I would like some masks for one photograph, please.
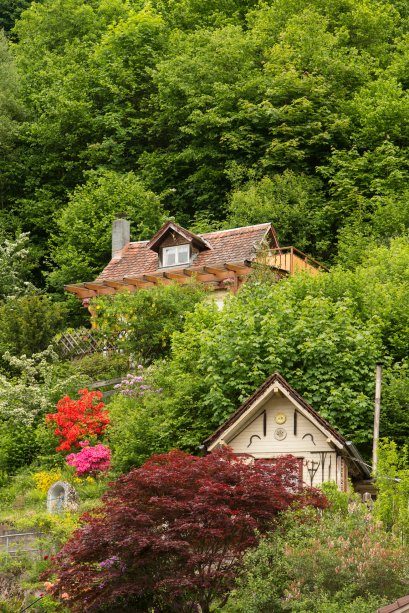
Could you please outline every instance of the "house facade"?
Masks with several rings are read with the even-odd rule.
[[[159,284],[201,282],[213,293],[215,299],[221,301],[228,291],[235,292],[245,280],[256,263],[267,265],[280,278],[300,270],[307,270],[312,274],[316,274],[325,267],[293,247],[280,247],[276,232],[271,223],[267,223],[201,234],[194,234],[172,221],[167,221],[149,241],[131,242],[129,222],[124,219],[116,219],[113,224],[112,247],[112,259],[96,279],[76,284],[65,285],[65,289],[83,300],[106,294],[112,294],[122,291],[133,292],[139,289],[152,288]]]
[[[222,445],[229,445],[237,455],[249,454],[256,460],[274,459],[282,455],[291,454],[294,458],[295,467],[301,481],[312,486],[317,486],[324,482],[331,481],[335,482],[341,491],[347,491],[349,480],[361,484],[370,478],[369,469],[352,443],[348,441],[325,420],[295,391],[279,373],[275,373],[266,380],[249,399],[245,401],[229,419],[205,441],[205,447],[209,452]]]

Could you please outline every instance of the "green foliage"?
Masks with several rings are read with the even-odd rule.
[[[203,303],[187,316],[183,331],[173,336],[170,357],[163,363],[157,362],[151,372],[152,387],[164,389],[159,397],[149,395],[139,400],[116,398],[113,431],[114,463],[124,468],[137,464],[149,455],[149,448],[165,452],[170,446],[193,450],[249,396],[276,369],[326,418],[347,437],[358,443],[369,453],[372,437],[375,362],[382,357],[385,361],[381,432],[403,444],[409,433],[407,417],[407,397],[408,379],[406,361],[400,361],[407,353],[407,321],[409,253],[408,239],[400,238],[391,242],[390,247],[378,247],[367,251],[363,263],[354,272],[338,269],[317,276],[299,275],[276,284],[259,272],[235,297],[229,298],[221,312],[213,303]]]
[[[406,566],[408,562],[408,550],[401,547],[399,539],[389,534],[378,524],[372,522],[363,505],[359,505],[352,513],[326,511],[321,519],[310,512],[306,513],[285,514],[278,529],[262,540],[257,550],[247,553],[244,571],[238,581],[238,587],[222,610],[227,612],[266,613],[270,611],[292,611],[322,613],[341,611],[370,613],[405,593]]]
[[[37,455],[38,449],[33,438],[33,432],[24,424],[11,423],[6,421],[0,421],[0,470],[8,474],[12,474],[18,469],[31,463]]]
[[[158,226],[164,214],[159,201],[141,185],[161,195],[166,208],[184,224],[205,227],[225,222],[226,216],[245,224],[266,215],[277,223],[279,235],[316,255],[330,259],[336,257],[338,232],[357,222],[360,232],[378,239],[401,233],[409,225],[405,177],[407,173],[407,13],[401,2],[384,0],[348,1],[311,0],[266,2],[244,1],[153,0],[129,3],[124,0],[49,0],[32,4],[15,24],[13,53],[18,70],[4,40],[0,54],[0,113],[6,146],[0,168],[3,212],[9,228],[30,229],[35,245],[39,275],[44,256],[49,263],[49,287],[61,290],[62,284],[93,277],[109,256],[108,229],[113,208],[128,209],[134,225],[134,238],[143,238]],[[25,3],[14,0],[0,15],[9,25]],[[74,203],[87,201],[83,217]],[[87,249],[87,233],[95,248]],[[144,205],[132,203],[135,194]],[[94,232],[90,217],[97,219]],[[118,186],[110,192],[108,183]]]
[[[102,353],[94,353],[72,361],[61,364],[57,363],[54,368],[57,372],[60,370],[62,374],[58,375],[67,379],[69,375],[78,375],[78,377],[83,377],[83,388],[89,382],[94,382],[100,380],[105,380],[115,378],[125,374],[129,369],[129,357],[122,353],[111,353],[108,357]],[[70,393],[72,391],[70,386]]]
[[[0,0],[0,28],[5,30],[6,32],[11,30],[13,27],[15,22],[18,18],[23,10],[27,8],[30,4],[32,0]]]
[[[277,370],[326,418],[347,437],[352,436],[356,442],[365,442],[371,438],[371,420],[373,400],[373,366],[381,350],[378,331],[370,321],[364,324],[356,320],[354,305],[348,298],[332,299],[324,296],[298,296],[298,283],[290,280],[278,284],[256,283],[246,285],[235,299],[228,301],[220,313],[215,306],[204,305],[188,316],[184,332],[174,337],[172,363],[165,366],[175,381],[182,381],[186,373],[195,374],[198,387],[204,392],[200,402],[201,410],[195,417],[198,436],[209,432],[220,423],[272,373]],[[184,433],[176,444],[182,444]],[[305,277],[306,286],[311,282]]]
[[[119,212],[125,213],[132,225],[132,234],[134,239],[143,239],[150,238],[164,220],[164,213],[158,197],[145,189],[134,173],[121,174],[112,171],[90,174],[87,182],[74,191],[67,206],[61,211],[56,219],[58,236],[54,235],[53,258],[59,269],[49,275],[49,282],[57,286],[65,282],[74,282],[93,279],[104,265],[109,261],[111,253],[111,242],[112,222]]]
[[[17,139],[19,123],[24,118],[24,113],[23,106],[19,97],[19,78],[15,64],[6,37],[2,28],[2,21],[8,17],[2,13],[2,5],[5,4],[11,5],[9,0],[0,0],[0,202],[2,203],[0,216],[3,228],[13,226],[4,214],[4,201],[7,190],[7,184],[11,174],[13,173],[12,165],[15,160],[15,156],[14,147]]]
[[[203,300],[205,293],[202,285],[193,283],[181,287],[177,283],[145,290],[139,290],[132,294],[122,293],[99,298],[93,302],[94,307],[97,314],[95,319],[99,333],[103,336],[118,336],[117,344],[137,359],[146,362],[165,356],[169,352],[171,339],[174,332],[183,328],[186,314],[193,310],[196,304]]]
[[[30,356],[45,350],[58,330],[62,326],[64,314],[64,304],[53,302],[47,295],[33,294],[23,296],[10,299],[0,304],[0,354],[8,352],[14,355],[25,355]]]
[[[256,0],[242,0],[238,2],[235,0],[210,0],[205,4],[197,0],[154,0],[153,5],[160,13],[168,24],[173,28],[179,28],[185,30],[193,30],[199,28],[212,28],[219,27],[227,23],[242,22],[248,10],[257,4]]]
[[[14,357],[9,354],[3,356],[8,362],[14,373],[18,373],[18,377],[2,376],[0,380],[0,415],[2,420],[9,420],[16,424],[22,424],[29,427],[33,425],[39,417],[44,414],[58,397],[62,382],[57,379],[51,365],[57,358],[50,348],[38,354],[35,354],[29,358],[25,356]]]
[[[399,450],[397,444],[393,441],[386,439],[379,441],[378,452],[378,463],[376,479],[376,484],[378,493],[374,508],[375,516],[383,522],[387,529],[391,530],[400,538],[403,543],[407,544],[409,535],[409,510],[408,506],[409,492],[409,474],[408,451],[406,446]]]
[[[352,500],[351,492],[341,492],[335,482],[331,481],[329,482],[323,482],[320,488],[330,503],[331,512],[342,514],[348,514],[349,504]],[[360,500],[358,496],[357,495],[357,500]]]
[[[382,404],[380,428],[381,437],[388,437],[396,442],[401,449],[407,442],[409,427],[408,407],[409,389],[409,370],[407,362],[395,363],[392,367],[384,369],[383,373],[382,388]]]
[[[111,423],[108,429],[108,437],[109,445],[112,451],[112,464],[114,471],[125,473],[133,467],[142,465],[152,454],[158,454],[166,452],[175,446],[175,438],[174,431],[175,425],[171,407],[169,406],[170,396],[164,399],[159,387],[155,389],[151,384],[157,384],[158,376],[154,368],[152,372],[147,372],[144,377],[144,386],[151,386],[144,393],[131,397],[122,393],[117,394],[109,405],[109,410]],[[189,402],[185,391],[190,383],[187,377],[177,393],[176,385],[171,399],[176,407],[180,401],[185,403],[185,419],[195,407],[194,398]],[[181,421],[180,426],[185,429],[188,423]]]
[[[27,234],[20,234],[15,240],[11,240],[0,235],[1,240],[0,249],[0,301],[8,297],[14,297],[25,293],[33,289],[31,285],[27,280],[30,267],[30,261],[29,238]]]
[[[323,255],[327,252],[331,242],[330,227],[325,228],[326,221],[323,212],[324,204],[321,181],[304,175],[297,175],[293,172],[286,170],[280,175],[276,175],[272,178],[266,177],[257,183],[251,182],[239,190],[233,192],[230,200],[228,223],[230,227],[235,227],[262,223],[268,220],[272,222],[278,233],[278,237],[281,245],[295,245],[298,249]],[[317,243],[317,237],[320,237],[320,244]]]

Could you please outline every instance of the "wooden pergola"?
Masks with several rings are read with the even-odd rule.
[[[93,281],[66,285],[65,290],[76,295],[81,300],[122,292],[134,292],[140,289],[146,289],[173,283],[186,284],[197,282],[204,284],[210,291],[225,290],[230,289],[234,294],[252,270],[252,262],[247,261],[241,262],[228,262],[218,265],[169,269],[160,269],[153,272],[130,276],[125,276],[121,279],[112,279],[106,278]],[[322,271],[328,270],[324,265],[292,246],[271,249],[255,259],[254,264],[264,265],[276,273],[278,278],[304,271],[314,275]]]
[[[219,266],[192,267],[170,270],[161,270],[147,274],[132,276],[125,276],[122,280],[106,279],[67,285],[64,288],[82,300],[104,295],[114,294],[120,292],[134,292],[140,289],[146,289],[161,285],[176,283],[182,285],[197,282],[204,284],[210,291],[223,290],[230,288],[233,293],[238,289],[243,281],[252,271],[251,262],[235,263],[228,262]]]

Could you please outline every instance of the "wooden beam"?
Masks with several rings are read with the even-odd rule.
[[[203,269],[194,270],[190,269],[184,269],[183,271],[184,273],[192,278],[202,282],[216,281],[217,279],[214,274],[210,273],[203,272]]]
[[[104,280],[104,284],[109,287],[113,288],[119,292],[124,291],[134,292],[136,289],[136,285],[135,285],[121,281],[111,280]]]
[[[133,277],[124,277],[124,281],[125,283],[133,285],[142,289],[154,287],[155,284],[147,281],[144,278],[140,277],[139,278]]]
[[[234,272],[240,275],[245,275],[249,274],[252,270],[251,267],[244,265],[246,264],[241,265],[243,264],[226,263],[225,266],[226,269]]]
[[[96,292],[97,296],[98,295],[112,294],[116,292],[113,288],[105,286],[102,283],[86,282],[85,281],[84,286],[87,288]]]
[[[85,298],[95,298],[93,297],[97,295],[96,294],[93,290],[89,289],[82,285],[64,285],[64,289],[72,294],[76,294],[76,296],[82,300]]]
[[[145,274],[144,273],[143,278],[152,283],[157,285],[162,283],[165,284],[170,282],[168,281],[162,276],[150,274]]]
[[[204,269],[206,272],[211,274],[215,276],[218,281],[222,280],[233,277],[232,276],[232,272],[224,269],[220,268],[205,266]]]
[[[177,282],[178,283],[183,284],[190,283],[191,279],[187,275],[163,271],[163,276],[167,279],[173,280]]]

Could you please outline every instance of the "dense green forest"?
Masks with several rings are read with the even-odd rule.
[[[409,223],[408,188],[408,118],[407,79],[409,15],[405,2],[337,0],[268,1],[240,0],[206,1],[46,0],[29,4],[26,0],[0,3],[0,22],[6,29],[0,48],[0,194],[2,231],[12,236],[17,231],[30,232],[33,249],[31,274],[38,285],[58,294],[63,284],[91,278],[109,258],[108,228],[114,212],[127,211],[132,222],[132,239],[147,238],[169,214],[184,226],[200,230],[272,220],[276,226],[282,244],[293,244],[328,263],[358,259],[363,242],[384,241],[405,231]]]

